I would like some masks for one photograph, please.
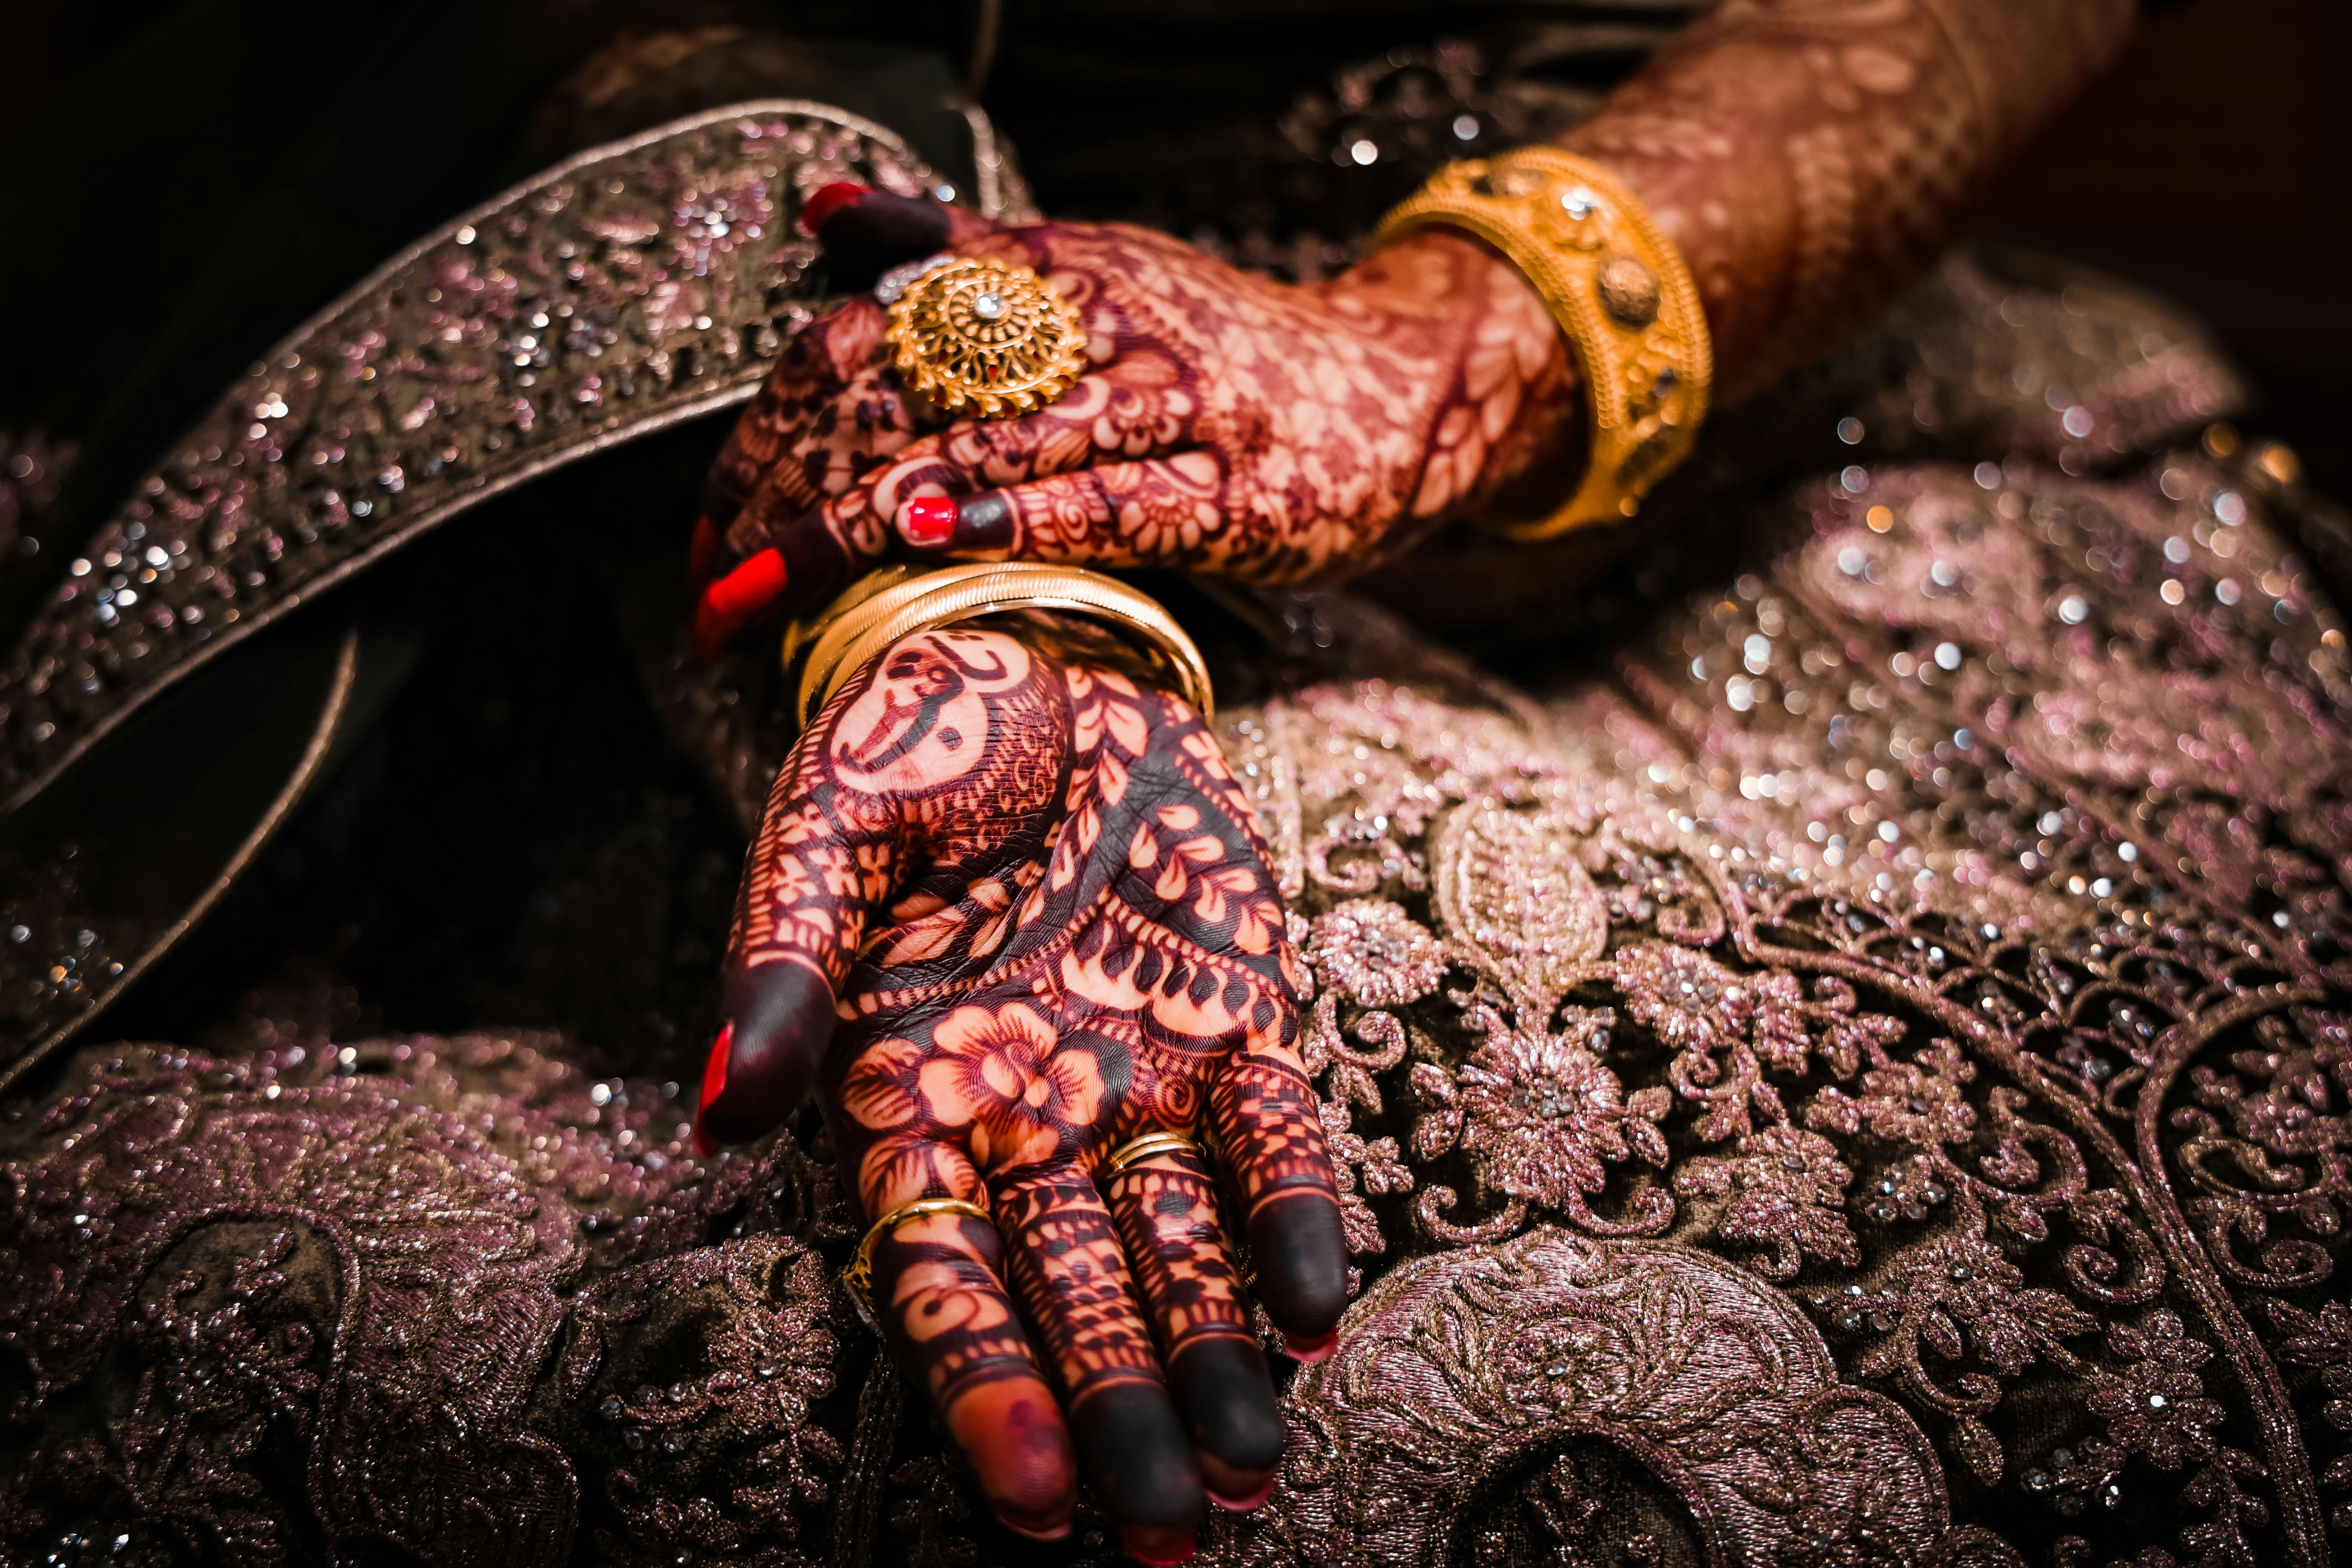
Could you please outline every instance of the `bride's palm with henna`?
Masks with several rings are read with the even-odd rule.
[[[899,385],[876,300],[856,297],[803,330],[736,428],[714,471],[697,554],[707,584],[697,626],[707,650],[761,612],[809,608],[883,552],[1198,568],[1263,582],[1294,582],[1370,564],[1475,502],[1559,439],[1570,361],[1543,305],[1507,266],[1453,236],[1410,238],[1323,286],[1289,287],[1241,272],[1175,239],[1125,226],[1048,223],[1004,230],[937,208],[940,248],[1032,266],[1078,308],[1087,333],[1089,370],[1056,404],[1018,418],[950,421]],[[828,243],[848,224],[909,216],[901,199],[870,195],[826,223]]]
[[[1199,715],[1173,699],[1039,632],[953,629],[908,638],[859,675],[803,737],[779,777],[743,889],[722,1032],[705,1086],[705,1135],[743,1138],[772,1125],[817,1079],[846,1178],[869,1221],[922,1196],[964,1199],[993,1212],[994,1226],[946,1213],[897,1226],[874,1251],[875,1310],[901,1362],[925,1384],[1006,1522],[1049,1534],[1067,1519],[1079,1458],[1133,1550],[1164,1561],[1186,1548],[1202,1488],[1236,1501],[1263,1489],[1280,1448],[1280,1426],[1219,1218],[1210,1167],[1180,1149],[1108,1173],[1108,1156],[1140,1133],[1176,1130],[1219,1144],[1261,1274],[1257,1289],[1280,1327],[1307,1342],[1328,1333],[1342,1303],[1344,1266],[1329,1166],[1294,1043],[1297,1026],[1285,919],[1241,795]]]

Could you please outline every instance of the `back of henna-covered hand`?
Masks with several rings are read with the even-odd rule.
[[[900,396],[872,301],[855,301],[815,327],[824,352],[783,368],[721,463],[722,490],[731,497],[771,458],[724,539],[730,569],[705,590],[697,627],[709,647],[761,610],[811,605],[860,562],[891,550],[918,559],[1009,557],[1088,564],[1181,566],[1275,584],[1343,576],[1396,555],[1446,519],[1559,499],[1580,466],[1583,404],[1575,358],[1543,302],[1507,260],[1464,234],[1418,231],[1326,283],[1296,289],[1241,273],[1171,237],[1115,225],[1043,223],[1003,231],[967,225],[955,250],[1033,267],[1081,310],[1090,368],[1059,403],[1014,419],[952,422]],[[1921,268],[2000,167],[2111,58],[2128,30],[2134,0],[1731,0],[1687,29],[1563,142],[1620,174],[1678,244],[1696,278],[1714,342],[1717,398],[1734,403],[1821,353]]]

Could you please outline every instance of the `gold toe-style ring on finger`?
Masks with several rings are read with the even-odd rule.
[[[849,1263],[841,1271],[841,1280],[867,1327],[879,1334],[882,1328],[872,1299],[874,1250],[880,1240],[902,1225],[915,1219],[948,1214],[994,1224],[990,1210],[969,1201],[952,1198],[929,1197],[912,1200],[891,1210],[867,1228]]]
[[[1061,397],[1086,370],[1086,335],[1078,311],[1046,280],[1028,267],[992,260],[949,257],[936,262],[905,285],[888,307],[887,339],[894,350],[894,364],[907,388],[950,414],[967,412],[980,418],[1008,417],[1041,408]]]
[[[1114,1180],[1136,1164],[1162,1153],[1180,1152],[1205,1158],[1202,1144],[1187,1135],[1167,1131],[1155,1131],[1139,1136],[1112,1152],[1106,1162],[1105,1180]]]

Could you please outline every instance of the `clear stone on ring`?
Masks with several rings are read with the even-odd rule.
[[[971,308],[974,315],[983,321],[993,321],[1003,314],[1005,307],[1002,296],[992,290],[982,292],[974,298]]]
[[[1596,195],[1588,187],[1578,185],[1564,193],[1560,198],[1560,204],[1571,218],[1582,219],[1590,216],[1599,203]]]

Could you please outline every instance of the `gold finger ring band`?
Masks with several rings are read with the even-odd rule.
[[[949,414],[967,411],[980,418],[1006,417],[1041,408],[1061,397],[1085,371],[1086,334],[1078,313],[1048,281],[1028,267],[992,260],[949,257],[936,262],[905,285],[888,307],[887,340],[894,349],[894,364],[905,385]]]
[[[841,1270],[841,1279],[866,1324],[878,1334],[882,1329],[872,1300],[874,1251],[879,1241],[903,1224],[919,1218],[946,1215],[972,1218],[992,1225],[992,1216],[987,1209],[963,1199],[929,1197],[914,1200],[892,1209],[867,1228],[849,1263]]]
[[[1106,1163],[1105,1180],[1115,1180],[1129,1168],[1144,1161],[1164,1153],[1180,1152],[1202,1157],[1204,1152],[1201,1144],[1189,1136],[1168,1131],[1158,1131],[1140,1135],[1112,1152]]]

